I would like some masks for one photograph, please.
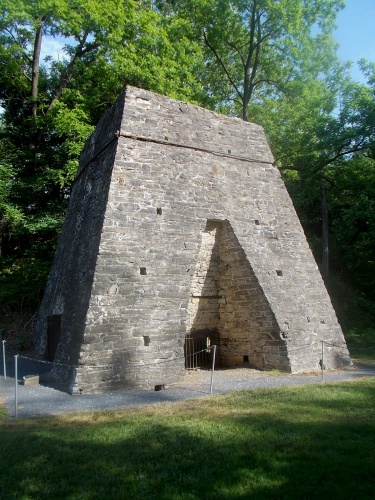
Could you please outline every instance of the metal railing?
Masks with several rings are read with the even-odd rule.
[[[184,350],[185,354],[185,367],[187,370],[202,369],[207,369],[211,368],[212,361],[212,357],[210,341],[209,337],[186,337]]]

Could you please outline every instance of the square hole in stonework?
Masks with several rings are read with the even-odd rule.
[[[259,220],[255,220],[255,225],[260,225],[260,224]]]
[[[147,271],[146,267],[140,267],[140,274],[143,275],[147,275]]]
[[[277,276],[283,276],[283,274],[282,270],[276,270]]]
[[[155,389],[154,390],[156,391],[165,390],[165,385],[163,384],[158,384],[160,385],[155,385]]]
[[[248,355],[244,355],[243,358],[243,362],[245,363],[249,363],[249,357]]]
[[[144,341],[144,346],[149,346],[150,344],[150,336],[145,336],[143,337]]]
[[[157,211],[157,215],[162,215],[162,208],[157,208],[156,213]]]

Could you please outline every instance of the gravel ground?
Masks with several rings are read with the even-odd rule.
[[[72,396],[61,390],[53,380],[50,375],[51,364],[20,356],[18,360],[17,409],[17,417],[31,417],[92,410],[105,410],[167,402],[171,402],[210,395],[211,371],[201,370],[187,372],[185,379],[177,384],[171,385],[164,390],[158,391],[119,391],[96,395],[88,395]],[[233,391],[289,385],[301,385],[322,382],[321,374],[313,374],[293,375],[269,373],[243,368],[214,371],[213,394],[222,394]],[[14,360],[10,359],[7,363],[6,380],[1,366],[0,389],[0,395],[8,409],[10,417],[15,417],[15,393]],[[349,369],[325,372],[325,382],[352,380],[368,376],[375,377],[375,365],[358,363]],[[23,375],[39,374],[41,383],[37,386],[23,386]]]

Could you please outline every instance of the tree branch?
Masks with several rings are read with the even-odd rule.
[[[225,65],[216,50],[210,43],[207,38],[206,33],[203,29],[203,32],[204,40],[206,44],[213,53],[214,54],[216,59],[224,71],[228,79],[235,90],[237,94],[243,103],[243,95],[240,91],[235,83],[231,77]]]
[[[320,170],[320,169],[333,163],[343,157],[347,155],[359,152],[364,151],[370,147],[368,145],[364,145],[362,140],[361,143],[350,149],[336,153],[334,156],[321,162],[321,165],[316,168],[316,170]],[[297,165],[289,165],[285,166],[279,166],[278,169],[282,171],[286,170],[290,170],[297,171],[301,170],[301,166]],[[276,164],[279,160],[275,160]]]
[[[239,48],[237,48],[237,46],[229,41],[227,41],[223,42],[230,46],[235,52],[237,52],[240,58],[243,65],[244,67],[246,63],[241,53]]]
[[[275,86],[278,90],[284,94],[285,94],[284,90],[281,87],[279,83],[269,79],[260,79],[262,80],[258,80],[252,84],[254,89],[258,84],[265,83]]]
[[[351,149],[337,153],[331,158],[325,162],[324,166],[328,165],[345,156],[351,154],[366,150],[370,146],[366,145],[363,146],[363,142],[362,140],[359,144]]]
[[[48,114],[61,96],[64,89],[67,88],[70,82],[73,75],[73,71],[77,60],[79,60],[86,54],[94,50],[100,46],[96,43],[89,44],[84,48],[86,42],[89,34],[88,30],[84,35],[76,49],[74,55],[63,73],[61,74],[58,87],[45,113]]]

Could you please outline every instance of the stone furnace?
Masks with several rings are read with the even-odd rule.
[[[132,87],[127,87],[115,104],[103,117],[84,147],[67,214],[36,324],[35,341],[38,352],[54,363],[53,371],[71,393],[108,391],[118,388],[154,388],[179,380],[185,374],[186,339],[206,338],[218,347],[218,361],[222,367],[247,366],[263,370],[276,369],[288,372],[317,371],[321,365],[322,341],[326,341],[324,359],[327,369],[351,363],[345,341],[323,282],[292,204],[274,161],[261,127]]]

